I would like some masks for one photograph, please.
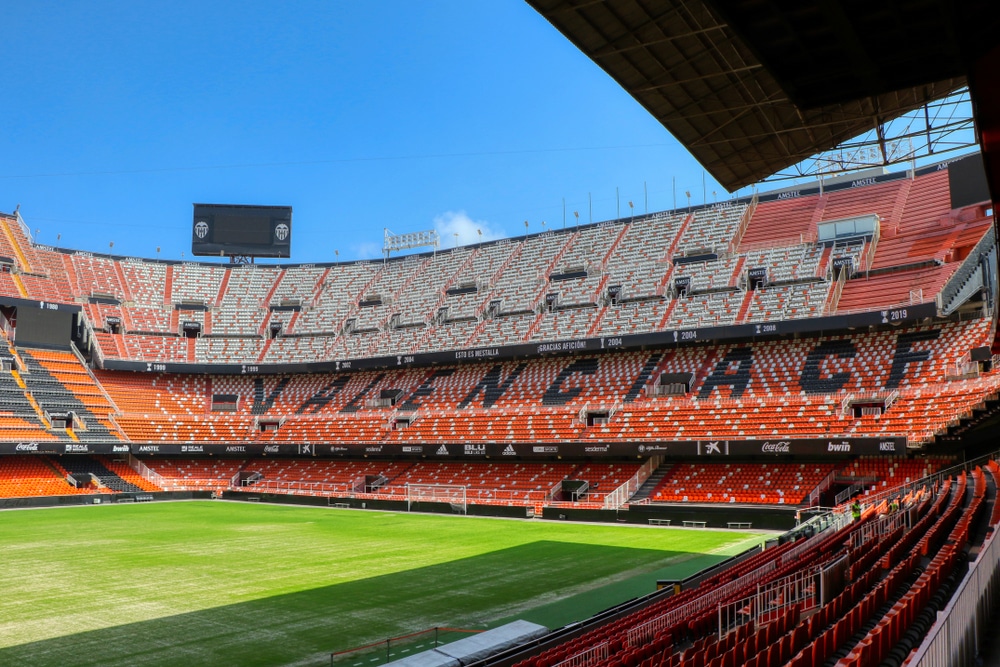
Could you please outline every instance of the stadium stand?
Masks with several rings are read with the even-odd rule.
[[[41,496],[104,494],[148,498],[161,493],[316,496],[331,503],[428,501],[465,512],[466,504],[529,516],[565,512],[721,512],[838,509],[789,533],[789,541],[753,551],[607,624],[595,619],[568,641],[555,638],[513,660],[522,667],[660,665],[870,664],[913,650],[913,624],[924,624],[999,520],[996,461],[957,470],[935,442],[997,404],[1000,375],[985,350],[994,336],[989,313],[971,307],[894,326],[892,309],[941,304],[972,274],[968,260],[988,244],[989,217],[985,205],[948,210],[946,169],[926,175],[788,200],[775,199],[649,216],[385,262],[281,267],[179,264],[58,251],[32,245],[16,220],[4,219],[15,270],[0,285],[10,295],[79,305],[97,366],[113,360],[145,362],[147,373],[88,367],[84,353],[17,343],[17,310],[3,311],[6,351],[0,360],[0,497],[15,503]],[[640,349],[491,358],[493,348],[530,343],[558,352],[560,339],[688,331],[694,344],[649,344]],[[766,326],[856,312],[878,312],[882,323],[825,332],[809,326],[791,336],[699,339],[710,327]],[[875,214],[881,227],[869,236],[819,242],[820,225],[847,217]],[[487,349],[483,359],[422,366],[403,362],[410,351]],[[345,366],[335,371],[260,374],[260,363],[334,361]],[[381,356],[398,362],[374,369],[351,369],[349,360]],[[156,372],[163,363],[202,364],[200,373]],[[846,503],[852,496],[865,504],[860,521],[850,522]],[[820,578],[836,570],[843,584],[819,586]],[[859,456],[851,449],[862,440],[873,444]],[[801,443],[813,443],[809,456],[794,454]]]
[[[650,352],[609,352],[602,355],[456,365],[436,368],[274,377],[157,375],[96,371],[92,377],[72,353],[24,351],[26,391],[7,385],[23,420],[33,421],[47,410],[71,411],[84,421],[87,438],[120,437],[118,427],[134,442],[279,442],[354,441],[392,444],[477,441],[572,442],[638,440],[761,439],[791,437],[815,438],[905,436],[911,443],[925,442],[996,393],[996,372],[961,374],[970,350],[982,345],[990,334],[988,322],[983,319],[910,329],[738,344],[705,345]],[[657,382],[666,376],[687,374],[692,380],[678,395],[656,395]],[[279,420],[273,429],[258,429],[260,418]]]
[[[631,512],[626,502],[812,508],[839,490],[859,500],[855,519],[845,504],[693,578],[569,627],[503,660],[504,667],[697,667],[909,664],[928,629],[966,649],[985,626],[975,610],[996,590],[999,467],[994,458],[949,468],[962,452],[945,443],[959,427],[997,416],[998,393],[994,214],[990,202],[953,205],[952,170],[944,163],[909,174],[883,174],[740,199],[385,261],[268,267],[162,262],[53,249],[35,245],[19,216],[0,216],[0,289],[7,352],[0,359],[0,497],[9,498],[116,491],[202,490],[399,500],[412,485],[460,485],[473,502]],[[845,11],[835,27],[816,21],[814,8],[750,3],[685,4],[652,15],[644,4],[529,1],[679,137],[722,185],[732,191],[871,128],[966,84],[970,87],[990,185],[998,185],[995,20],[985,3]],[[24,303],[80,308],[74,352],[43,350],[12,335]],[[443,351],[484,353],[420,366],[409,355]],[[582,500],[564,498],[563,487],[576,480],[590,485]],[[67,485],[69,471],[98,480],[90,489]],[[339,459],[317,457],[317,444],[358,455]],[[872,225],[841,234],[835,227],[861,216]],[[805,441],[823,448],[815,458],[792,449]],[[600,335],[600,352],[571,344]],[[882,158],[897,146],[879,133]],[[865,34],[879,34],[874,50],[860,44]],[[878,454],[852,452],[866,438]],[[303,364],[293,371],[261,367],[278,363]],[[636,449],[601,458],[623,442]],[[859,327],[847,315],[874,314]]]
[[[683,463],[673,467],[653,493],[653,501],[678,502],[721,502],[725,503],[802,504],[807,497],[833,469],[833,464],[781,464],[768,463],[760,464],[703,464]]]
[[[68,456],[60,458],[58,465],[69,474],[77,478],[88,476],[95,480],[97,488],[102,491],[106,490],[116,493],[129,493],[159,490],[155,485],[143,479],[129,467],[118,462],[106,462],[84,456]]]
[[[918,615],[932,602],[939,608],[942,591],[955,585],[948,577],[964,560],[963,550],[981,543],[971,527],[981,523],[986,505],[987,486],[984,471],[976,467],[941,480],[914,485],[895,499],[900,508],[891,510],[886,499],[867,508],[859,521],[851,522],[846,515],[813,535],[761,551],[723,569],[720,574],[692,582],[671,595],[652,595],[639,610],[595,620],[566,640],[555,639],[533,649],[522,650],[511,658],[518,667],[547,667],[559,664],[617,665],[815,665],[838,659],[837,664],[878,664],[895,651],[897,665],[915,648],[912,632],[904,643],[904,632],[911,630]],[[824,573],[835,569],[845,575],[841,583],[832,586]]]
[[[162,334],[173,333],[169,326],[171,317],[170,302],[170,292],[172,285],[173,266],[160,263],[129,258],[116,262],[122,277],[122,285],[127,289],[133,305],[124,310],[128,318],[125,322],[125,327],[128,332]],[[171,279],[168,283],[168,275]]]
[[[0,497],[13,503],[40,496],[206,494],[245,498],[299,496],[333,504],[430,502],[455,511],[558,517],[577,512],[696,517],[741,527],[749,513],[773,512],[779,522],[829,504],[838,509],[789,533],[788,541],[753,551],[637,611],[516,660],[521,667],[770,664],[866,663],[908,644],[901,631],[927,610],[996,520],[996,462],[957,471],[937,441],[995,409],[1000,383],[992,355],[983,355],[994,335],[989,311],[968,305],[978,257],[992,252],[988,203],[950,210],[947,168],[887,181],[788,199],[768,197],[584,226],[424,255],[327,266],[250,266],[163,262],[57,250],[32,244],[18,218],[3,218],[13,271],[0,274],[0,297],[47,300],[81,309],[72,344],[62,350],[19,339],[16,305],[1,311],[6,347],[0,366]],[[821,240],[832,222],[860,216],[876,222],[864,234]],[[614,337],[674,332],[618,351]],[[874,314],[863,327],[825,323],[853,313]],[[422,365],[407,355],[451,350],[457,354]],[[849,522],[849,498],[865,503],[861,521]],[[844,585],[818,586],[827,571],[842,572]],[[600,350],[574,346],[573,341],[603,335]],[[776,324],[802,326],[778,336]],[[293,370],[266,367],[275,363],[302,364]]]
[[[116,441],[121,439],[120,433],[111,421],[111,416],[117,409],[79,359],[73,353],[41,350],[22,350],[20,355],[26,372],[22,376],[27,390],[39,406],[49,414],[67,413],[72,416],[67,421],[67,434],[78,441],[95,442]]]
[[[85,304],[101,358],[176,363],[267,363],[410,353],[601,335],[782,321],[932,302],[991,226],[987,204],[950,210],[947,168],[914,176],[788,199],[709,206],[686,213],[661,213],[388,261],[314,266],[263,267],[172,263],[53,250],[32,244],[16,218],[3,219],[14,270],[0,286],[8,296]],[[838,219],[875,214],[880,222],[874,236],[819,241],[818,227]],[[852,271],[840,285],[831,267],[834,259],[852,257]],[[180,341],[184,323],[197,323],[197,342]],[[765,270],[764,282],[756,287],[746,279],[748,269]],[[675,280],[691,278],[683,295],[674,289]]]
[[[147,459],[145,463],[152,474],[150,478],[156,480],[157,485],[164,490],[175,491],[207,490],[219,492],[229,488],[235,475],[245,464],[245,460],[195,459]]]
[[[44,457],[32,456],[0,456],[0,497],[11,498],[39,496],[54,496],[92,493],[92,489],[74,487],[66,481],[64,472],[58,469]]]
[[[387,485],[378,489],[379,493],[403,497],[407,485],[419,484],[464,485],[473,500],[486,504],[541,504],[545,500],[551,499],[552,489],[569,476],[575,466],[570,463],[549,463],[529,464],[507,463],[462,463],[415,464],[394,477],[389,477]]]

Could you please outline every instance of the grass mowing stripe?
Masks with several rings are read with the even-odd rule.
[[[559,627],[592,615],[626,601],[650,593],[655,581],[666,579],[682,579],[692,573],[711,566],[730,556],[758,545],[762,537],[756,535],[735,543],[730,543],[710,554],[685,554],[672,559],[666,567],[651,571],[644,569],[640,574],[624,573],[609,577],[596,586],[588,586],[581,592],[567,595],[556,600],[494,622],[491,626],[497,626],[520,618],[553,628]]]
[[[0,550],[4,555],[4,595],[0,600],[0,664],[39,665],[95,665],[110,662],[133,665],[216,664],[265,665],[323,663],[328,652],[437,625],[484,627],[505,616],[546,616],[546,607],[593,589],[610,588],[590,604],[613,598],[611,581],[630,580],[698,554],[733,552],[749,535],[739,533],[354,511],[288,506],[209,502],[184,502],[0,513]],[[550,608],[548,626],[562,625],[568,609]],[[593,612],[579,609],[574,621]],[[656,578],[646,575],[646,593]]]

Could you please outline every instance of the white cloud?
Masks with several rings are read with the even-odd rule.
[[[355,257],[360,260],[380,258],[382,255],[382,245],[371,242],[360,243],[352,247]]]
[[[448,211],[434,218],[434,227],[439,234],[442,248],[450,248],[456,245],[466,245],[498,239],[506,237],[506,233],[501,229],[495,229],[486,221],[472,219],[463,211]]]

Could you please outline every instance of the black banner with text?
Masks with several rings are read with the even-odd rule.
[[[639,442],[622,441],[575,443],[505,443],[501,442],[412,444],[362,443],[325,443],[275,444],[253,443],[138,443],[98,444],[51,442],[0,443],[0,455],[126,454],[131,453],[141,457],[198,457],[260,458],[264,457],[373,458],[444,460],[601,459],[647,458],[656,454],[669,459],[695,458],[757,458],[763,456],[809,458],[841,458],[878,455],[904,455],[906,451],[905,437],[881,438],[730,440]]]

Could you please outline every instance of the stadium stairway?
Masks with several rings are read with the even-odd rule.
[[[28,372],[22,375],[27,390],[34,398],[40,407],[50,413],[65,412],[73,412],[82,420],[87,428],[76,433],[84,442],[118,442],[121,438],[113,431],[75,394],[51,371],[47,364],[70,363],[70,369],[74,366],[82,367],[72,354],[20,349],[20,355]],[[75,375],[90,384],[90,378],[84,370]],[[97,391],[96,386],[92,388]]]
[[[970,522],[968,538],[969,546],[970,561],[975,559],[990,532],[1000,519],[1000,506],[997,502],[1000,481],[997,476],[998,467],[995,461],[990,461],[988,465],[983,471],[983,481],[981,502],[983,508]],[[974,503],[976,490],[970,488],[969,506]]]
[[[0,411],[5,413],[0,423],[0,437],[7,439],[40,440],[69,439],[65,432],[47,430],[48,424],[43,423],[41,415],[37,413],[22,387],[18,385],[11,371],[0,371]]]
[[[630,503],[638,503],[645,500],[650,497],[660,484],[664,478],[668,475],[673,467],[673,463],[669,462],[665,462],[657,468],[629,500]]]
[[[98,479],[100,485],[109,489],[114,492],[125,493],[142,493],[144,489],[124,479],[103,464],[89,457],[83,456],[67,456],[60,459],[61,466],[70,474],[90,474]]]

